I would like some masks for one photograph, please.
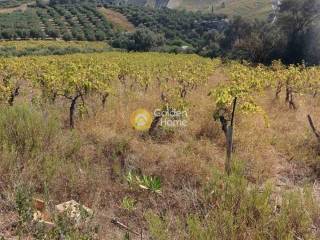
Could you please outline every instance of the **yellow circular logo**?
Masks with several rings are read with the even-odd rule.
[[[152,116],[150,112],[144,109],[138,109],[132,113],[130,119],[131,123],[134,128],[135,129],[139,131],[144,131],[148,130],[151,126],[152,122]]]

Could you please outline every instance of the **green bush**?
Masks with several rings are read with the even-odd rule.
[[[32,192],[30,188],[28,186],[24,185],[18,185],[15,190],[15,203],[16,209],[19,215],[19,220],[20,224],[25,224],[33,219],[33,209],[32,196]]]
[[[0,109],[0,140],[2,149],[7,149],[11,151],[15,151],[21,155],[29,154],[40,150],[45,148],[51,141],[55,135],[59,126],[56,120],[52,118],[46,117],[35,109],[27,105],[20,105],[18,106],[8,107],[4,107]]]

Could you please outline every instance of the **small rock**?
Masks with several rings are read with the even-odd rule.
[[[43,200],[39,199],[33,198],[33,204],[35,209],[39,211],[44,211],[45,209],[45,202]]]
[[[49,213],[46,211],[45,202],[42,200],[33,198],[33,205],[35,210],[36,210],[33,215],[33,220],[39,223],[41,223],[43,224],[47,227],[51,228],[55,226],[53,222],[51,222],[51,218]]]
[[[80,222],[83,217],[83,212],[84,210],[87,215],[86,217],[92,216],[93,215],[93,211],[89,208],[80,204],[77,202],[73,200],[70,201],[66,202],[65,202],[55,206],[57,212],[60,213],[66,213],[68,217],[75,219],[78,222]]]

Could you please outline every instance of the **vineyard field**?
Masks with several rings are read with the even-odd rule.
[[[320,0],[58,0],[0,0],[0,240],[270,240],[320,240]]]
[[[53,47],[60,48],[69,48],[67,47],[74,48],[90,48],[98,50],[102,50],[106,48],[107,44],[104,42],[100,42],[78,41],[55,41],[35,40],[31,40],[27,41],[4,41],[0,42],[0,48],[14,48],[18,50],[24,50],[30,48],[55,48]]]
[[[43,56],[0,57],[0,238],[41,239],[58,239],[62,236],[72,239],[142,239],[166,239],[236,239],[319,239],[318,220],[320,216],[318,179],[319,169],[319,138],[320,118],[319,99],[320,68],[316,66],[285,65],[280,61],[273,61],[271,65],[255,65],[245,62],[205,58],[191,54],[103,52],[99,53],[72,54]],[[78,215],[58,214],[56,206],[71,200],[83,204]],[[54,42],[63,48],[67,44],[103,48],[102,43],[86,42]],[[15,46],[22,49],[47,42],[30,42]],[[9,47],[14,43],[4,42]],[[230,150],[230,131],[232,145]],[[43,206],[41,212],[37,207]]]
[[[60,55],[76,53],[85,53],[100,52],[111,51],[110,46],[106,42],[90,41],[67,41],[59,40],[61,41],[51,40],[27,40],[23,41],[0,41],[0,56],[5,57],[21,56],[38,55]]]

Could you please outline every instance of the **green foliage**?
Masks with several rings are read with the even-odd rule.
[[[62,238],[72,240],[90,240],[97,239],[98,226],[93,223],[92,219],[88,218],[84,220],[78,221],[69,217],[65,214],[58,214],[54,215],[53,220],[54,226],[48,228],[44,222],[29,221],[32,219],[30,219],[26,222],[24,226],[28,228],[28,233],[31,233],[34,239],[39,240],[57,240]],[[20,235],[24,235],[20,231]]]
[[[319,1],[315,0],[288,0],[282,1],[277,12],[277,22],[274,15],[270,15],[269,19],[249,21],[241,17],[234,17],[225,22],[225,16],[221,15],[182,11],[167,9],[155,9],[132,6],[128,6],[112,7],[123,14],[137,27],[145,27],[156,33],[164,35],[166,45],[174,46],[174,48],[163,47],[161,50],[166,51],[182,51],[181,46],[188,47],[188,51],[193,51],[205,56],[214,57],[221,56],[234,59],[245,59],[252,62],[269,64],[275,59],[281,59],[286,63],[301,63],[304,59],[310,64],[319,64],[319,50],[318,43],[320,38],[319,33]],[[123,42],[123,36],[115,36],[115,43]]]
[[[0,39],[42,39],[53,38],[51,39],[62,38],[67,41],[74,40],[87,40],[92,41],[97,40],[101,41],[112,35],[112,29],[111,25],[100,12],[99,13],[94,4],[87,3],[67,4],[68,5],[55,4],[51,6],[42,3],[32,7],[29,7],[25,12],[16,12],[5,14],[0,14]],[[41,29],[43,25],[45,29]]]
[[[182,45],[192,45],[193,47],[197,47],[202,44],[204,36],[214,29],[221,31],[224,27],[226,23],[222,20],[224,16],[205,14],[199,12],[195,13],[191,12],[181,11],[164,8],[160,9],[155,9],[132,6],[123,6],[119,7],[111,7],[123,14],[137,27],[141,28],[141,27],[150,29],[152,32],[163,35],[165,39],[165,43],[168,45],[175,45],[180,47]]]
[[[164,39],[162,35],[158,34],[156,34],[147,28],[138,28],[134,33],[130,34],[124,34],[115,39],[112,43],[113,48],[114,47],[127,49],[129,51],[149,51],[158,47],[162,46],[164,43]]]
[[[29,38],[37,38],[36,33],[41,32],[41,28],[40,23],[35,10],[33,9],[29,9],[24,12],[16,12],[5,14],[0,14],[0,39],[6,39]]]
[[[122,208],[130,212],[134,211],[136,207],[136,200],[128,196],[127,196],[123,198],[121,205]]]
[[[215,172],[212,179],[205,190],[206,194],[206,202],[210,206],[208,210],[201,215],[197,214],[190,214],[185,222],[187,227],[181,227],[178,223],[179,229],[173,229],[169,227],[173,222],[169,223],[166,219],[149,212],[146,216],[149,225],[149,229],[153,239],[170,239],[169,235],[175,232],[182,232],[180,239],[200,240],[223,239],[237,240],[240,239],[316,239],[311,228],[316,215],[319,214],[319,209],[314,198],[311,193],[307,190],[303,192],[297,190],[284,193],[281,203],[275,202],[272,193],[272,188],[269,183],[260,188],[251,184],[244,178],[242,165],[236,164],[233,167],[232,175],[228,176],[219,172]],[[183,235],[188,236],[183,239]]]
[[[44,118],[44,116],[35,109],[27,105],[18,105],[20,106],[8,107],[4,107],[0,109],[0,130],[1,148],[16,152],[22,155],[31,154],[38,151],[46,146],[52,139],[59,126],[55,120],[51,118]]]
[[[19,215],[19,223],[18,230],[17,234],[23,237],[25,232],[29,234],[31,233],[35,239],[46,240],[61,239],[62,236],[64,239],[77,240],[87,240],[96,239],[96,234],[98,230],[98,226],[93,222],[92,216],[89,216],[85,209],[80,206],[80,215],[79,219],[71,218],[68,212],[62,213],[52,214],[54,226],[49,228],[42,222],[37,222],[33,220],[33,214],[35,210],[33,206],[33,201],[32,197],[33,193],[29,186],[24,184],[19,184],[15,189],[15,202],[16,210]]]
[[[82,225],[81,227],[77,227],[77,222],[73,219],[69,218],[66,214],[62,214],[55,216],[54,222],[56,226],[55,227],[55,228],[49,231],[49,232],[44,239],[59,239],[62,235],[65,239],[76,240],[78,239],[83,240],[91,240],[96,239],[96,234],[98,229],[96,225],[93,223],[91,219],[86,219],[85,221],[81,221]],[[42,239],[44,238],[40,238],[38,239]]]
[[[290,192],[285,194],[282,203],[280,212],[278,218],[278,220],[275,225],[276,234],[277,238],[282,239],[293,238],[298,237],[302,237],[306,239],[311,239],[312,235],[310,229],[311,224],[312,226],[312,220],[311,215],[313,214],[308,208],[307,212],[305,208],[306,207],[305,203],[310,204],[310,200],[314,205],[313,199],[305,199],[301,192]],[[305,194],[310,194],[309,192]]]
[[[284,52],[285,56],[284,61],[287,63],[300,63],[305,60],[315,63],[319,63],[320,59],[319,58],[319,49],[315,48],[316,44],[310,45],[310,39],[315,39],[315,41],[319,41],[319,37],[317,34],[318,29],[314,26],[319,26],[320,17],[320,2],[317,0],[283,0],[281,4],[279,12],[278,21],[279,28],[286,33],[286,47]],[[310,54],[310,50],[314,53]],[[308,53],[312,56],[308,56],[307,53]],[[313,51],[317,50],[317,52]]]
[[[140,188],[148,190],[155,193],[161,193],[162,183],[161,184],[161,179],[158,177],[148,176],[144,175],[140,175],[132,171],[129,171],[125,177],[125,179],[129,185],[130,187],[139,186]]]
[[[49,42],[47,46],[34,46],[36,47],[30,46],[31,47],[22,48],[10,46],[0,46],[0,56],[3,57],[11,57],[32,56],[37,56],[58,55],[63,55],[79,53],[91,53],[108,51],[110,50],[106,44],[106,48],[99,48],[87,46],[74,46],[72,45],[68,46],[67,44],[64,46],[51,46]],[[69,35],[67,37],[69,40]]]
[[[137,181],[139,185],[140,188],[150,190],[152,192],[157,193],[161,193],[161,181],[159,177],[146,176],[144,175],[142,176],[137,176]]]
[[[130,171],[125,175],[127,176],[124,176],[125,179],[131,188],[133,185],[135,180],[134,176],[136,175],[132,172],[134,171]]]
[[[1,1],[0,2],[0,8],[10,8],[17,7],[24,3],[30,3],[33,1],[31,0],[3,0]]]
[[[31,189],[27,186],[22,184],[16,187],[15,192],[15,201],[16,209],[19,215],[20,220],[20,224],[26,224],[26,223],[31,221],[33,217],[33,210],[32,193]]]
[[[148,223],[150,233],[153,239],[158,240],[165,240],[170,239],[170,236],[168,232],[168,226],[166,222],[157,215],[152,212],[153,211],[149,211],[145,213],[145,217]]]

